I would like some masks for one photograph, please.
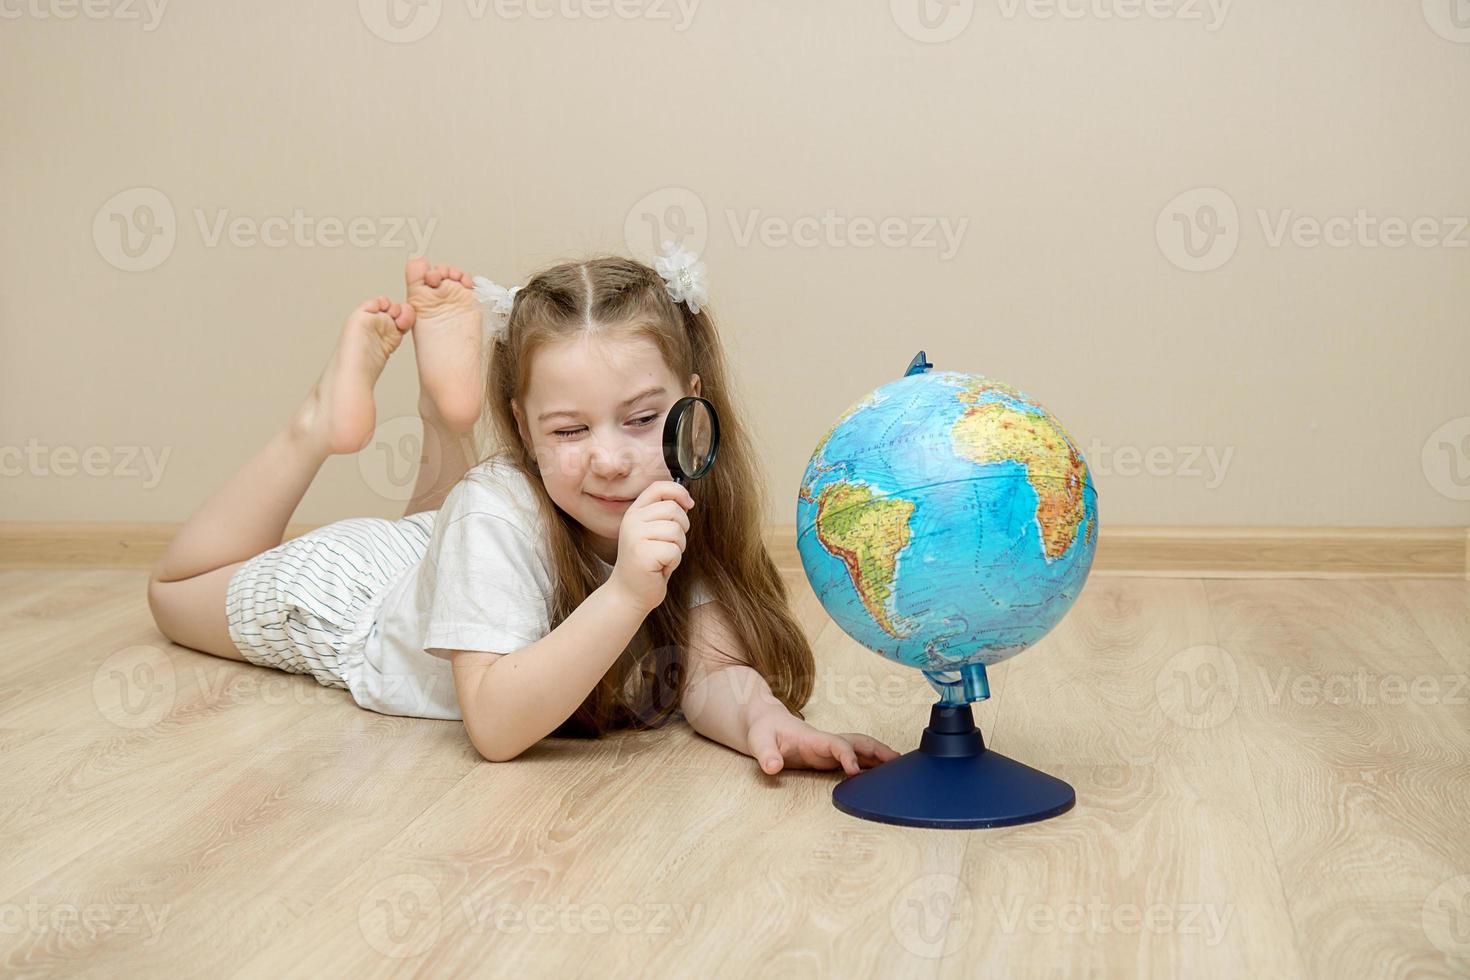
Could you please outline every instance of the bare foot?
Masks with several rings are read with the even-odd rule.
[[[472,276],[453,266],[430,266],[426,259],[419,257],[410,259],[406,266],[407,300],[416,313],[413,334],[422,397],[428,401],[444,426],[453,432],[468,432],[482,412],[484,391],[481,357],[483,323],[481,307],[473,292]]]
[[[375,424],[374,386],[387,362],[415,321],[414,307],[406,303],[395,303],[382,296],[365,302],[350,314],[342,329],[337,346],[313,389],[293,420],[294,430],[328,453],[354,453],[365,447],[371,439]]]

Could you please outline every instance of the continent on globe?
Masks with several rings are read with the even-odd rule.
[[[1027,479],[1038,496],[1036,515],[1040,527],[1044,554],[1050,562],[1066,553],[1087,516],[1082,492],[1087,479],[1083,462],[1058,422],[1043,410],[1018,409],[998,400],[969,407],[953,426],[956,450],[979,465],[1007,461],[1025,466]],[[1094,528],[1088,525],[1089,543]]]
[[[887,605],[894,592],[898,553],[910,543],[909,518],[915,509],[912,502],[892,497],[875,500],[869,487],[838,482],[825,486],[818,501],[816,532],[823,545],[844,562],[862,600],[876,623],[893,637],[902,636]]]

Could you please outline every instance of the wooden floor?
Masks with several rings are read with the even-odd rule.
[[[1470,974],[1470,584],[1450,580],[1153,578],[1095,575],[1067,619],[1037,647],[992,672],[994,697],[976,711],[991,747],[1071,781],[1079,798],[1074,810],[1041,825],[973,832],[904,829],[859,821],[832,808],[837,773],[761,774],[753,761],[677,727],[597,742],[546,741],[507,765],[479,761],[458,724],[377,716],[309,679],[212,658],[166,643],[150,624],[141,569],[0,572],[0,975],[378,976],[491,970],[579,975],[1393,977]],[[903,752],[915,748],[932,699],[920,677],[864,652],[825,619],[799,574],[792,574],[822,671],[808,717],[821,728],[872,732]]]

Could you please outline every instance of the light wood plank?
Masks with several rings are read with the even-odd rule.
[[[1444,699],[1460,684],[1386,581],[1332,582],[1206,582],[1220,645],[1236,665],[1235,711],[1248,753],[1304,965],[1312,976],[1382,976],[1451,975],[1466,968],[1465,960],[1452,961],[1426,931],[1425,904],[1440,886],[1470,872],[1470,847],[1465,832],[1465,807],[1470,794],[1470,711]]]
[[[1434,581],[1413,580],[1393,582],[1393,591],[1451,667],[1462,674],[1470,673],[1470,582]]]

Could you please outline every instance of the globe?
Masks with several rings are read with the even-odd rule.
[[[988,696],[984,669],[1033,646],[1062,619],[1081,591],[1093,562],[1097,533],[1096,493],[1086,462],[1061,423],[1031,397],[997,380],[957,371],[928,371],[922,351],[906,376],[877,388],[843,413],[814,450],[799,487],[796,540],[803,569],[823,607],[848,636],[886,659],[922,670],[945,704],[965,704]]]

